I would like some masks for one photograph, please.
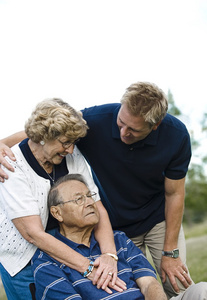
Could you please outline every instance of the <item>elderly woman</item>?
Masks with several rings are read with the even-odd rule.
[[[86,135],[88,127],[81,114],[60,99],[49,99],[38,104],[25,126],[26,133],[28,137],[19,144],[15,145],[12,150],[16,156],[16,161],[8,160],[16,172],[9,172],[9,179],[4,183],[0,183],[0,232],[1,236],[0,257],[0,272],[8,300],[21,299],[30,300],[29,283],[33,281],[33,277],[31,269],[31,259],[37,247],[41,249],[62,263],[81,272],[86,272],[90,261],[45,231],[48,219],[47,196],[51,185],[60,177],[69,173],[80,173],[87,178],[87,182],[91,190],[98,192],[96,187],[91,177],[84,159],[75,144],[78,139]],[[96,230],[96,237],[100,244],[102,252],[101,260],[96,260],[97,271],[95,277],[88,278],[95,281],[99,278],[98,286],[109,291],[108,284],[110,280],[109,272],[114,274],[114,283],[118,291],[124,285],[116,276],[116,263],[114,259],[116,252],[111,227],[108,216],[97,195],[96,200],[101,218]],[[48,222],[48,229],[55,227],[54,220]]]

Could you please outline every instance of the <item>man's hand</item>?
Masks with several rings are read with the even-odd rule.
[[[111,257],[108,255],[104,254],[102,255],[94,261],[94,267],[95,267],[93,271],[88,277],[92,281],[95,286],[96,284],[98,289],[101,288],[107,292],[111,293],[113,292],[109,289],[112,288],[117,291],[121,292],[126,289],[126,285],[124,281],[123,281],[117,277],[117,262]]]
[[[16,160],[15,157],[12,152],[10,148],[4,144],[5,143],[0,142],[0,164],[1,164],[7,168],[9,170],[13,172],[15,172],[14,171],[13,167],[9,164],[5,158],[5,156],[8,156],[11,160],[15,161]],[[4,182],[5,179],[8,179],[8,176],[2,169],[0,165],[0,182]]]
[[[166,280],[166,276],[168,276],[171,283],[175,291],[178,293],[180,292],[176,281],[176,278],[182,283],[185,288],[188,288],[191,284],[192,282],[188,274],[187,268],[185,266],[182,262],[180,258],[173,258],[164,256],[162,257],[161,266],[162,278],[163,284]]]

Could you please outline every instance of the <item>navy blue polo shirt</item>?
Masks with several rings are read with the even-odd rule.
[[[77,271],[68,267],[49,256],[49,255],[38,249],[32,259],[32,267],[34,275],[36,290],[36,299],[57,299],[59,300],[64,299],[101,300],[111,299],[124,300],[128,299],[133,300],[144,300],[144,297],[136,283],[136,279],[147,276],[156,278],[156,274],[155,271],[141,251],[123,232],[116,231],[114,233],[114,237],[118,258],[117,269],[118,267],[118,277],[124,281],[128,289],[120,293],[112,289],[113,293],[111,295],[101,289],[97,289],[89,279],[85,278]],[[79,253],[91,260],[96,260],[101,254],[100,248],[92,233],[89,247],[83,244],[78,244],[68,239],[62,235],[56,230],[55,237]]]
[[[78,147],[92,168],[94,179],[100,191],[101,199],[108,212],[113,228],[124,231],[130,237],[134,237],[143,233],[149,230],[157,224],[165,219],[164,211],[165,207],[164,177],[175,180],[184,178],[188,169],[191,155],[191,147],[189,134],[184,124],[176,118],[168,114],[166,116],[156,130],[151,132],[146,138],[131,145],[127,145],[121,141],[119,129],[116,122],[120,104],[108,104],[83,109],[83,117],[88,122],[89,129],[86,137],[80,140]]]

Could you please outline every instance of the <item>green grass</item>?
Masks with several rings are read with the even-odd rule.
[[[192,278],[195,283],[202,281],[207,281],[207,270],[206,266],[207,258],[207,250],[206,252],[207,246],[207,235],[202,236],[190,238],[191,239],[187,239],[187,244],[186,242],[187,248],[187,264]]]
[[[207,221],[204,222],[200,224],[195,224],[192,226],[188,226],[184,225],[184,230],[186,238],[187,256],[187,263],[191,276],[195,283],[202,281],[207,281],[207,270],[206,266],[207,256]]]
[[[205,235],[207,235],[207,221],[205,221],[205,222],[197,224],[193,224],[192,226],[188,226],[185,224],[183,225],[186,239],[190,238],[197,237]]]

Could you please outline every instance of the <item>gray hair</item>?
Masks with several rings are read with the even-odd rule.
[[[64,176],[59,178],[54,184],[51,188],[48,195],[48,208],[50,209],[51,206],[55,206],[62,202],[63,200],[59,192],[58,188],[60,185],[61,184],[69,181],[73,181],[73,180],[81,182],[87,186],[88,187],[87,183],[83,176],[80,174],[68,174]]]

